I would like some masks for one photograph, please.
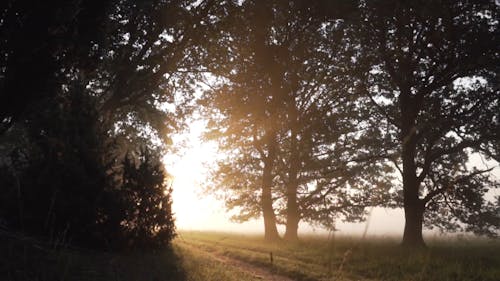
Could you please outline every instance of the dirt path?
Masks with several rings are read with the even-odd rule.
[[[186,242],[182,242],[182,247],[185,247],[189,249],[202,252],[213,259],[228,266],[232,267],[253,277],[257,279],[268,281],[294,281],[294,279],[274,273],[268,269],[261,267],[233,258],[228,257],[202,248],[193,246]]]

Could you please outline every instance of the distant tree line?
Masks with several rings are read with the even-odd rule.
[[[105,246],[156,247],[167,244],[175,234],[167,172],[162,167],[160,159],[170,145],[169,135],[183,126],[195,109],[208,121],[206,139],[218,142],[221,154],[206,189],[225,199],[228,208],[237,210],[236,220],[242,221],[263,216],[266,240],[279,239],[277,224],[286,225],[285,239],[297,240],[300,220],[334,229],[337,220],[363,221],[370,206],[403,207],[405,212],[404,246],[423,246],[422,227],[437,227],[444,231],[469,231],[496,237],[500,226],[500,199],[486,200],[485,194],[500,187],[500,181],[491,174],[494,167],[470,167],[470,158],[477,155],[498,165],[500,154],[500,118],[498,6],[492,1],[405,1],[387,0],[365,1],[333,1],[277,0],[269,1],[109,0],[57,1],[41,2],[5,0],[0,5],[0,212],[0,218],[6,226],[53,239],[67,239],[83,245]]]

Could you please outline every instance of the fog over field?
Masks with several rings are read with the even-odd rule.
[[[231,220],[231,214],[227,212],[223,201],[210,194],[206,194],[203,189],[203,184],[206,180],[207,174],[217,156],[217,148],[215,143],[202,142],[202,132],[205,128],[206,121],[201,120],[192,121],[186,131],[173,137],[174,143],[185,145],[183,149],[179,150],[175,156],[170,155],[164,157],[164,164],[174,177],[172,185],[173,189],[173,209],[176,219],[176,225],[179,230],[201,230],[246,233],[263,233],[263,219],[255,219],[245,222],[239,223]],[[345,235],[363,235],[366,230],[366,235],[385,236],[391,236],[400,237],[404,228],[404,212],[402,208],[386,208],[376,207],[368,210],[370,214],[366,221],[358,223],[338,222],[336,234]],[[316,225],[300,222],[299,232],[305,234],[329,234],[329,230]],[[472,158],[469,164],[474,166],[495,165],[477,156]],[[424,230],[425,235],[437,236],[454,234],[441,233],[437,230]],[[485,196],[490,200],[500,194],[498,190],[493,189]],[[500,179],[500,168],[496,167],[493,171],[496,177]],[[278,226],[280,232],[284,234],[285,226]]]

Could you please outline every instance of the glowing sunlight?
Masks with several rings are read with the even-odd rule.
[[[204,193],[203,185],[206,181],[209,169],[214,165],[217,154],[217,147],[216,143],[202,142],[201,137],[206,122],[199,120],[191,122],[187,132],[182,134],[173,136],[174,145],[180,149],[176,153],[164,157],[164,162],[168,172],[173,176],[173,210],[176,220],[176,227],[181,230],[209,230],[254,233],[261,233],[263,229],[263,223],[261,219],[251,221],[243,223],[235,223],[230,220],[230,216],[221,200],[217,200],[213,195]],[[394,235],[400,233],[404,226],[404,217],[402,209],[386,209],[377,207],[370,213],[368,229],[366,223],[350,223],[338,222],[337,227],[343,234],[361,234],[365,232],[365,227],[369,235]],[[303,233],[325,233],[326,231],[301,222],[299,231]],[[479,159],[474,159],[473,163],[478,163]],[[283,226],[277,226],[283,232]],[[434,233],[427,229],[426,233]],[[493,193],[487,197],[493,197]]]
[[[164,157],[164,162],[168,172],[173,176],[173,180],[172,184],[173,190],[173,211],[175,215],[177,228],[184,230],[205,230],[259,232],[261,231],[262,226],[259,221],[254,221],[241,224],[234,223],[230,221],[230,215],[226,213],[223,202],[216,200],[211,194],[204,194],[203,189],[203,184],[206,180],[209,169],[214,164],[217,153],[217,149],[216,144],[212,143],[202,142],[201,135],[204,128],[204,121],[195,121],[190,124],[188,132],[173,137],[174,145],[182,147],[174,156],[170,155]]]
[[[261,219],[251,221],[243,223],[235,223],[230,220],[230,215],[225,208],[223,202],[216,199],[213,195],[204,193],[203,186],[206,180],[209,169],[214,165],[217,154],[217,145],[214,143],[202,142],[201,137],[206,122],[199,120],[191,123],[187,132],[173,137],[174,145],[181,147],[174,155],[164,156],[164,162],[167,170],[173,177],[173,211],[175,215],[177,228],[181,230],[207,230],[260,233],[263,231],[263,223]],[[403,229],[404,218],[401,210],[394,210],[379,208],[375,208],[371,215],[368,232],[370,234],[383,235],[399,233]],[[366,223],[345,223],[339,222],[337,226],[342,233],[362,234],[366,228]],[[304,233],[319,232],[325,232],[325,230],[314,228],[307,224],[301,222],[299,231]],[[284,230],[282,226],[278,226],[280,233]],[[391,221],[390,226],[385,222]]]

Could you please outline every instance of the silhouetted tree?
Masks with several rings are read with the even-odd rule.
[[[300,1],[271,1],[264,3],[247,1],[240,5],[228,5],[213,26],[215,36],[208,39],[212,46],[207,53],[207,70],[220,79],[207,93],[202,101],[208,113],[210,133],[207,138],[219,141],[221,147],[227,157],[220,161],[217,169],[212,177],[215,190],[220,191],[229,208],[240,210],[235,219],[244,220],[263,214],[267,239],[275,237],[275,221],[286,224],[285,239],[297,239],[298,224],[301,219],[332,227],[337,216],[350,220],[361,219],[370,196],[375,194],[372,187],[387,180],[374,175],[382,173],[387,166],[360,162],[359,141],[360,129],[355,94],[345,85],[349,85],[345,69],[351,58],[344,51],[342,12],[350,10],[340,4],[334,12],[330,10],[323,16],[325,2],[313,4]],[[244,24],[250,31],[241,29],[238,24]],[[273,213],[277,210],[278,217]]]
[[[45,98],[43,103],[38,103],[39,111],[28,116],[23,123],[14,124],[22,133],[12,138],[19,141],[9,155],[5,155],[4,169],[9,171],[11,180],[1,187],[6,190],[2,197],[2,216],[11,228],[23,230],[28,233],[48,237],[52,240],[70,239],[79,244],[92,245],[96,242],[97,226],[99,199],[107,182],[106,172],[109,159],[104,159],[105,151],[109,147],[105,145],[106,136],[99,124],[97,112],[93,103],[81,88],[69,88],[73,94],[63,93],[52,98]]]
[[[170,143],[170,134],[179,127],[191,109],[192,89],[189,75],[193,62],[189,61],[190,51],[202,39],[196,28],[206,16],[206,10],[211,6],[213,1],[203,1],[165,0],[139,1],[128,0],[117,3],[110,12],[110,19],[107,24],[108,36],[102,47],[99,67],[90,81],[91,91],[100,98],[100,111],[105,119],[116,126],[115,134],[119,137],[124,152],[139,153],[134,143],[141,142],[148,142],[151,148]]]
[[[215,24],[223,29],[215,31],[223,33],[209,39],[213,46],[219,45],[224,47],[208,53],[206,65],[211,72],[222,77],[231,76],[229,82],[209,94],[202,102],[210,112],[207,116],[212,119],[209,124],[213,131],[206,137],[216,139],[228,156],[228,162],[221,162],[219,172],[223,175],[219,179],[225,182],[224,187],[249,191],[233,195],[237,197],[228,201],[228,206],[239,204],[246,207],[239,218],[248,218],[262,215],[264,219],[265,239],[274,240],[279,238],[273,204],[273,181],[278,145],[279,115],[278,111],[283,92],[276,80],[270,73],[275,67],[269,48],[267,35],[271,18],[269,3],[256,4],[252,1],[246,1],[243,7],[233,3],[228,3]],[[237,56],[227,56],[225,48],[230,48]],[[239,28],[235,23],[244,24],[251,32]],[[249,58],[248,64],[243,62]],[[249,55],[238,56],[244,53]]]
[[[42,2],[7,0],[0,3],[0,100],[0,133],[4,132],[15,122],[35,108],[37,103],[55,96],[59,90],[60,85],[66,74],[77,68],[84,70],[90,70],[95,69],[98,58],[94,49],[102,42],[104,25],[110,1],[85,0],[81,1],[54,1]]]
[[[161,248],[167,246],[175,234],[174,221],[171,209],[171,190],[166,187],[168,176],[158,160],[161,156],[160,151],[149,151],[145,147],[136,159],[127,155],[123,163],[119,164],[114,152],[117,148],[116,143],[108,136],[106,128],[99,120],[95,100],[83,91],[69,88],[71,94],[61,95],[55,100],[49,100],[43,104],[43,109],[22,124],[18,123],[14,126],[23,126],[26,136],[21,136],[21,140],[28,143],[11,151],[11,155],[3,159],[2,172],[2,186],[5,192],[0,197],[1,206],[0,215],[10,228],[23,230],[27,233],[47,237],[52,241],[64,240],[89,247],[138,248]],[[11,129],[4,135],[9,137]]]
[[[498,205],[484,198],[488,190],[499,187],[499,182],[489,174],[492,168],[470,167],[471,156],[478,155],[499,161],[498,152],[500,136],[500,98],[498,86],[498,8],[493,1],[363,1],[361,5],[362,16],[359,23],[361,32],[357,36],[362,55],[357,57],[359,87],[377,112],[373,117],[373,122],[385,136],[383,144],[386,150],[384,157],[394,162],[401,174],[403,202],[406,221],[402,245],[411,246],[423,246],[422,225],[430,227],[436,226],[444,230],[465,230],[480,234],[496,235],[500,224]]]
[[[352,14],[355,10],[356,5],[333,1],[312,3],[297,1],[289,1],[279,7],[275,13],[275,30],[271,35],[276,52],[275,59],[281,70],[281,88],[285,90],[285,97],[282,105],[283,117],[279,147],[278,185],[284,185],[283,195],[286,199],[286,207],[279,211],[286,216],[286,226],[285,239],[296,240],[299,220],[303,220],[334,229],[336,220],[341,219],[352,221],[363,219],[365,206],[383,203],[389,177],[380,176],[388,171],[388,167],[364,161],[363,141],[360,136],[363,129],[361,108],[358,104],[358,97],[350,86],[348,69],[351,62],[350,50],[346,46],[349,42],[345,35]]]
[[[159,159],[158,155],[147,150],[143,149],[136,160],[127,154],[123,162],[122,181],[118,194],[122,201],[124,208],[124,218],[121,224],[124,228],[125,243],[130,247],[139,248],[152,248],[156,249],[164,247],[172,240],[175,234],[174,220],[171,208],[171,194],[172,190],[167,185],[167,175]]]
[[[0,106],[0,162],[2,174],[1,184],[6,190],[1,197],[1,217],[7,219],[12,227],[22,229],[30,233],[61,238],[65,236],[80,244],[99,246],[110,241],[112,237],[123,238],[125,229],[122,224],[126,205],[117,179],[123,172],[117,159],[122,159],[124,151],[131,151],[130,155],[140,156],[139,147],[145,146],[152,154],[158,154],[168,141],[168,135],[179,123],[189,106],[176,107],[178,115],[174,115],[159,107],[173,102],[174,89],[189,84],[176,74],[196,36],[191,36],[197,21],[203,16],[203,9],[208,3],[192,3],[188,1],[51,1],[47,3],[9,0],[0,3],[0,90],[2,102]],[[168,242],[173,236],[173,225],[162,226],[172,221],[157,219],[154,237],[140,231],[135,234],[135,245],[158,244]],[[150,177],[165,179],[166,174],[158,172],[158,166],[149,168]],[[162,211],[170,209],[168,192],[164,197]],[[156,209],[157,196],[150,199],[151,210]],[[188,103],[191,98],[186,94],[178,104]],[[146,225],[137,225],[138,229],[149,229]],[[142,179],[147,180],[147,172],[143,170]]]

